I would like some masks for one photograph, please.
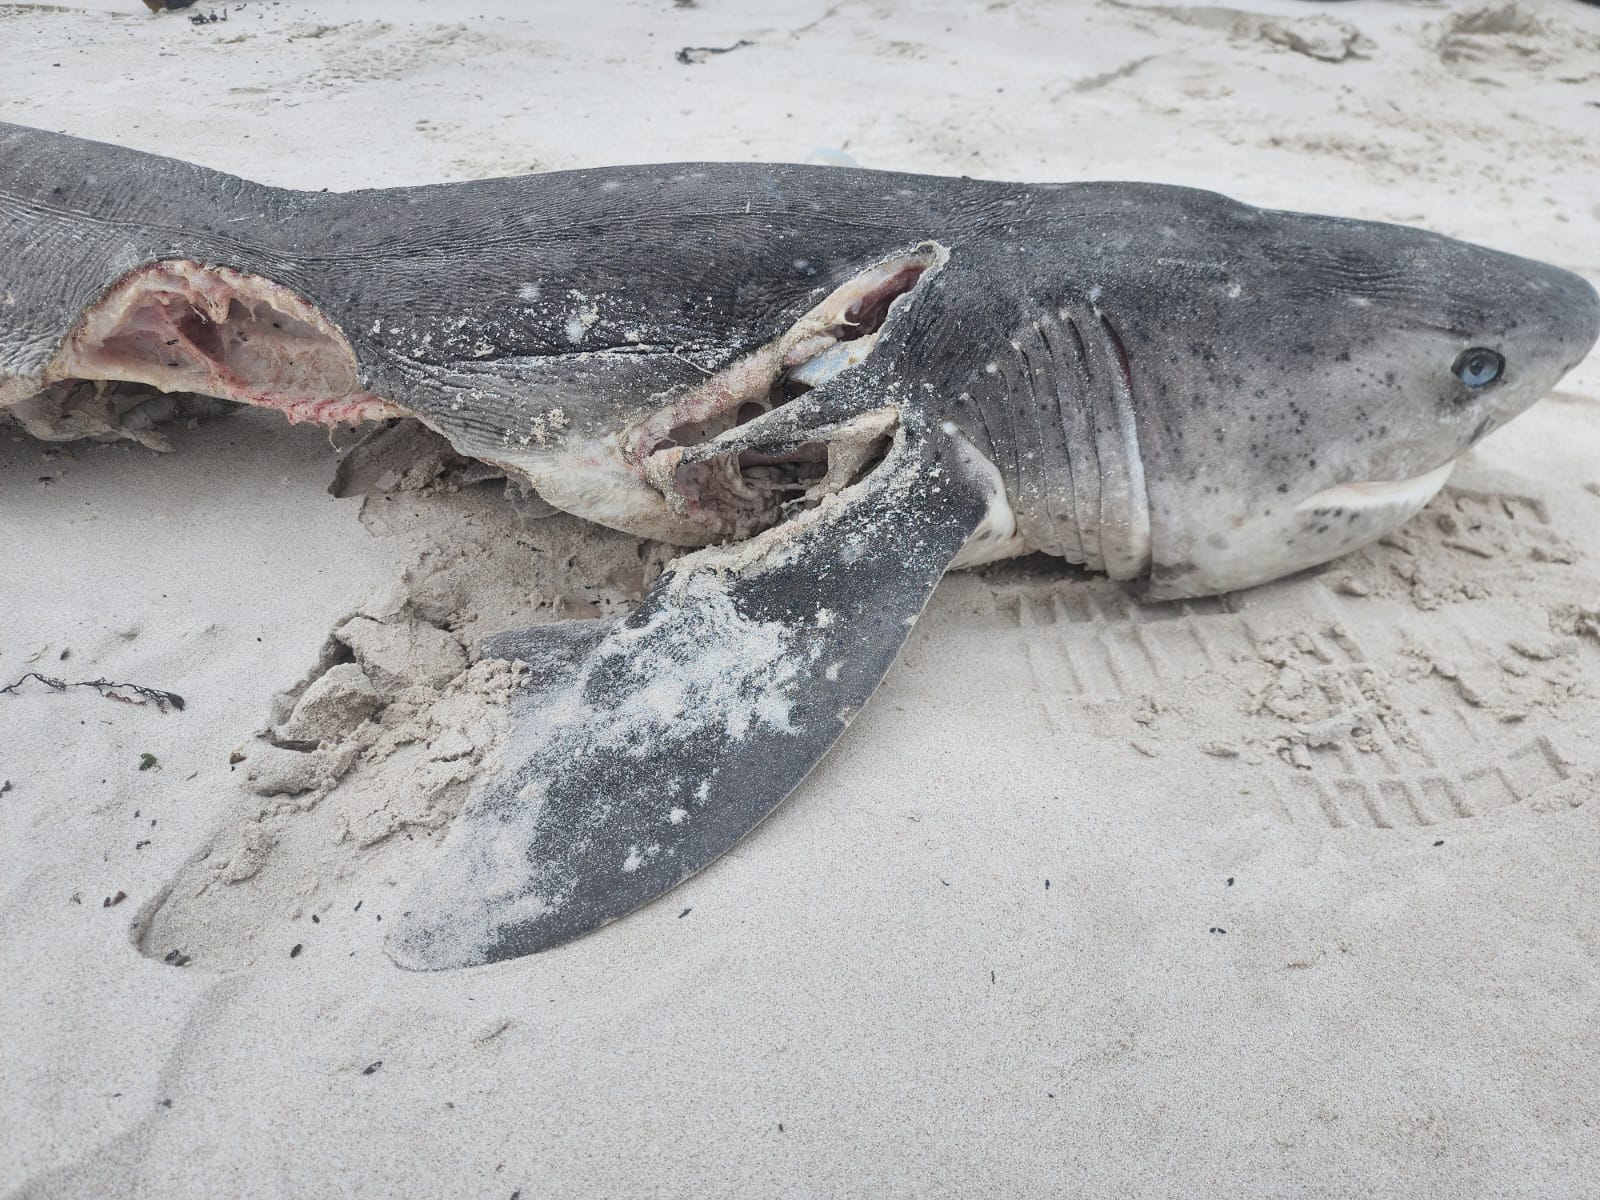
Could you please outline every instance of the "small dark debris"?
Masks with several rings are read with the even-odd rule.
[[[320,924],[320,917],[316,914],[312,914],[311,919],[312,923],[316,924]]]
[[[12,785],[11,780],[7,779],[0,782],[0,795],[3,795],[12,790]]]
[[[364,903],[364,900],[359,900],[355,905],[353,911],[359,911]]]
[[[80,905],[82,904],[82,899],[81,892],[74,892],[69,898],[69,902]]]
[[[361,1073],[364,1075],[371,1075],[380,1069],[383,1064],[381,1060],[376,1060],[364,1068]]]
[[[1226,886],[1230,887],[1234,885],[1235,881],[1235,878],[1230,876],[1226,878]]]
[[[1224,928],[1216,926],[1212,926],[1209,930],[1210,933],[1215,934],[1224,934],[1228,931]]]
[[[181,712],[185,706],[183,698],[175,693],[134,684],[117,682],[104,679],[70,682],[44,675],[37,672],[27,672],[12,683],[0,688],[0,694],[15,694],[22,685],[31,678],[56,691],[64,691],[69,688],[84,687],[94,689],[105,698],[129,702],[127,697],[119,694],[118,689],[130,691],[143,699],[152,700],[160,711],[165,712],[168,705]]]
[[[241,751],[235,750],[228,755],[228,763],[231,767],[245,761],[247,756]]]
[[[291,958],[295,958],[299,956],[303,949],[303,944],[297,942],[290,950],[289,955]]]
[[[114,896],[107,897],[103,900],[102,907],[105,908],[113,907],[119,904],[127,898],[124,891],[118,890]]]
[[[140,850],[149,845],[152,844],[150,839],[145,839],[136,842],[135,847],[136,851]]]
[[[679,915],[679,919],[684,918],[692,912],[692,907],[687,907],[681,911]]]
[[[1433,842],[1433,846],[1437,847],[1444,845],[1444,839],[1440,839]]]
[[[1048,891],[1051,885],[1051,882],[1048,878],[1044,880],[1044,889]]]
[[[69,658],[71,653],[70,648],[66,649],[63,649],[58,656],[58,661],[65,661]]]
[[[169,1097],[160,1101],[160,1106],[166,1109],[171,1109],[172,1105],[172,1101]]]
[[[168,964],[179,967],[187,966],[192,961],[190,956],[186,955],[177,949],[173,949],[164,957],[163,961]]]
[[[138,770],[145,771],[157,766],[158,762],[157,757],[153,754],[147,752],[140,754]]]
[[[219,13],[215,9],[208,13],[193,13],[189,18],[190,23],[196,25],[202,25],[219,23],[227,20],[226,12]]]
[[[732,45],[724,47],[684,47],[678,50],[675,55],[676,61],[684,65],[697,65],[705,63],[712,56],[725,54],[755,44],[749,40],[741,39]]]
[[[990,973],[991,977],[991,984],[994,984],[996,981],[996,973],[992,969]]]

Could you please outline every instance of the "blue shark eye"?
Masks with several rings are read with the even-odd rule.
[[[1470,388],[1478,389],[1489,386],[1500,378],[1504,370],[1505,360],[1497,351],[1475,346],[1463,352],[1454,363],[1453,372],[1461,382]]]

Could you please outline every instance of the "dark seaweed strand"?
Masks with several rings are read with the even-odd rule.
[[[16,694],[21,686],[31,678],[56,691],[64,691],[69,688],[84,687],[96,690],[99,694],[108,698],[118,698],[115,694],[118,690],[127,691],[154,702],[163,713],[170,707],[181,712],[185,707],[185,700],[179,695],[172,692],[140,685],[103,679],[70,682],[46,676],[37,672],[28,672],[9,685],[0,688],[0,694]]]

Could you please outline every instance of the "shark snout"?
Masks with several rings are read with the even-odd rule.
[[[1469,443],[1502,426],[1534,404],[1590,354],[1600,336],[1600,295],[1585,277],[1564,268],[1510,255],[1496,255],[1486,281],[1479,318],[1456,328],[1464,348],[1453,364],[1454,384],[1460,382],[1452,397],[1461,418],[1478,422]]]
[[[1547,388],[1584,359],[1600,338],[1600,295],[1587,279],[1571,270],[1523,259],[1509,259],[1522,276],[1523,288],[1508,291],[1513,296],[1521,295],[1521,303],[1512,302],[1520,311],[1506,313],[1515,323],[1508,339],[1522,354],[1523,364],[1546,376],[1543,382]]]
[[[1498,331],[1467,338],[1476,344],[1461,351],[1453,365],[1452,393],[1443,410],[1453,418],[1440,424],[1441,435],[1461,439],[1452,452],[1462,453],[1530,408],[1586,357],[1600,336],[1600,297],[1586,279],[1566,269],[1504,255],[1507,270],[1498,293],[1499,313],[1485,324],[1501,326]]]
[[[1564,345],[1569,349],[1570,359],[1562,370],[1563,375],[1584,360],[1600,338],[1600,292],[1583,276],[1558,268],[1550,268],[1560,296],[1559,308],[1563,315],[1560,333]]]

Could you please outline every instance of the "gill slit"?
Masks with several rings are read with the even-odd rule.
[[[1104,568],[1113,578],[1131,578],[1148,570],[1152,560],[1151,514],[1134,407],[1132,360],[1122,336],[1107,314],[1096,305],[1094,312],[1114,352],[1120,369],[1113,377],[1111,389],[1112,413],[1123,463],[1126,494],[1116,506],[1117,512],[1108,511],[1106,492],[1102,486],[1101,503],[1101,545]],[[1107,544],[1106,533],[1112,531],[1122,535],[1114,539],[1119,560],[1114,562],[1104,553]]]
[[[1034,421],[1038,427],[1042,452],[1041,487],[1046,526],[1055,544],[1047,550],[1073,561],[1082,561],[1083,555],[1073,499],[1072,468],[1069,455],[1065,453],[1065,431],[1061,421],[1061,382],[1062,356],[1058,354],[1054,335],[1059,335],[1059,329],[1048,318],[1031,322],[1032,332],[1039,345],[1039,364],[1031,362]],[[1063,452],[1056,453],[1041,413],[1053,423],[1053,432]]]
[[[1103,339],[1088,340],[1076,320],[1068,315],[1084,349],[1081,364],[1082,384],[1069,411],[1066,433],[1067,454],[1072,460],[1073,494],[1077,528],[1080,536],[1084,565],[1095,571],[1103,569],[1101,517],[1103,512],[1104,464],[1098,437],[1100,399],[1098,393],[1101,374],[1109,384],[1109,372],[1096,371],[1096,357],[1106,355]]]
[[[1015,386],[1007,378],[1007,394],[1019,428],[1019,510],[1026,518],[1032,516],[1029,541],[1047,554],[1060,554],[1060,545],[1048,517],[1049,456],[1046,448],[1044,431],[1038,418],[1039,372],[1031,354],[1027,330],[1021,330],[1011,344],[1018,375]]]

